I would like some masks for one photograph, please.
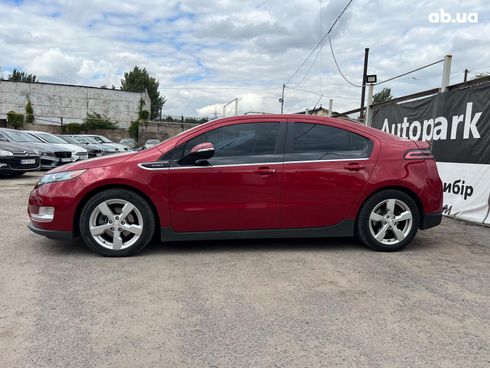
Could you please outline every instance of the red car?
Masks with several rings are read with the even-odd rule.
[[[442,209],[442,184],[428,143],[410,141],[361,125],[337,119],[302,115],[258,115],[226,118],[200,125],[147,150],[94,159],[68,165],[52,170],[40,180],[30,195],[28,212],[32,223],[28,226],[33,232],[52,238],[69,238],[80,236],[92,250],[108,256],[127,256],[141,251],[156,234],[164,241],[212,239],[291,238],[357,236],[366,245],[376,250],[393,251],[401,249],[411,241],[418,229],[426,229],[440,224]]]

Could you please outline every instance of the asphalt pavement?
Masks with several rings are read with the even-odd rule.
[[[387,367],[490,367],[490,229],[445,218],[441,226],[420,233],[404,251],[396,253],[376,253],[353,239],[231,241],[152,244],[138,256],[129,258],[105,258],[91,252],[79,241],[62,243],[29,233],[26,209],[28,194],[40,174],[27,174],[21,178],[0,179],[0,367]]]

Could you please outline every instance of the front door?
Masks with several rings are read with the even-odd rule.
[[[241,122],[231,125],[224,125],[179,143],[172,158],[170,173],[170,204],[172,227],[175,232],[222,231],[236,230],[280,229],[280,186],[283,162],[286,124],[277,122]],[[179,159],[188,154],[195,145],[208,141],[215,146],[215,154],[208,162],[209,166],[187,166],[178,164]]]
[[[374,160],[370,158],[374,143],[368,138],[340,128],[322,124],[300,123],[289,123],[283,176],[282,193],[283,200],[282,207],[282,222],[284,228],[296,228],[323,227],[335,225],[346,219],[354,219],[359,198],[368,180],[374,165]]]

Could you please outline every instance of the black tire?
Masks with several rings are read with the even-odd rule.
[[[155,216],[147,200],[140,195],[132,191],[124,189],[108,189],[96,194],[87,201],[82,210],[79,221],[79,225],[81,236],[87,246],[94,251],[105,256],[117,257],[134,255],[144,249],[151,241],[155,232]],[[100,204],[106,201],[114,201],[121,200],[129,202],[138,210],[142,218],[142,231],[135,243],[123,249],[109,249],[99,244],[90,231],[90,221],[92,213]]]
[[[359,212],[356,224],[356,236],[367,246],[377,251],[383,251],[388,252],[401,250],[412,240],[418,231],[420,218],[418,207],[412,198],[404,192],[397,190],[390,189],[378,192],[369,197],[362,206]],[[385,244],[377,240],[371,231],[370,226],[370,216],[372,212],[377,206],[390,199],[398,200],[397,204],[404,203],[410,209],[412,216],[410,230],[407,224],[406,232],[407,233],[403,240],[399,241],[395,244]],[[395,234],[388,226],[387,234],[395,239]],[[372,222],[371,226],[382,226],[387,222],[379,222],[380,225]]]

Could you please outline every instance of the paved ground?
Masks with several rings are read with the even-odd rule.
[[[141,256],[121,259],[104,258],[91,253],[80,242],[61,243],[31,234],[27,231],[26,199],[36,177],[31,175],[16,179],[0,179],[0,367],[337,367],[341,366],[388,367],[490,367],[490,229],[445,219],[442,226],[419,234],[409,248],[402,252],[390,254],[370,251],[354,240],[326,240],[229,241],[162,245],[152,244]]]

